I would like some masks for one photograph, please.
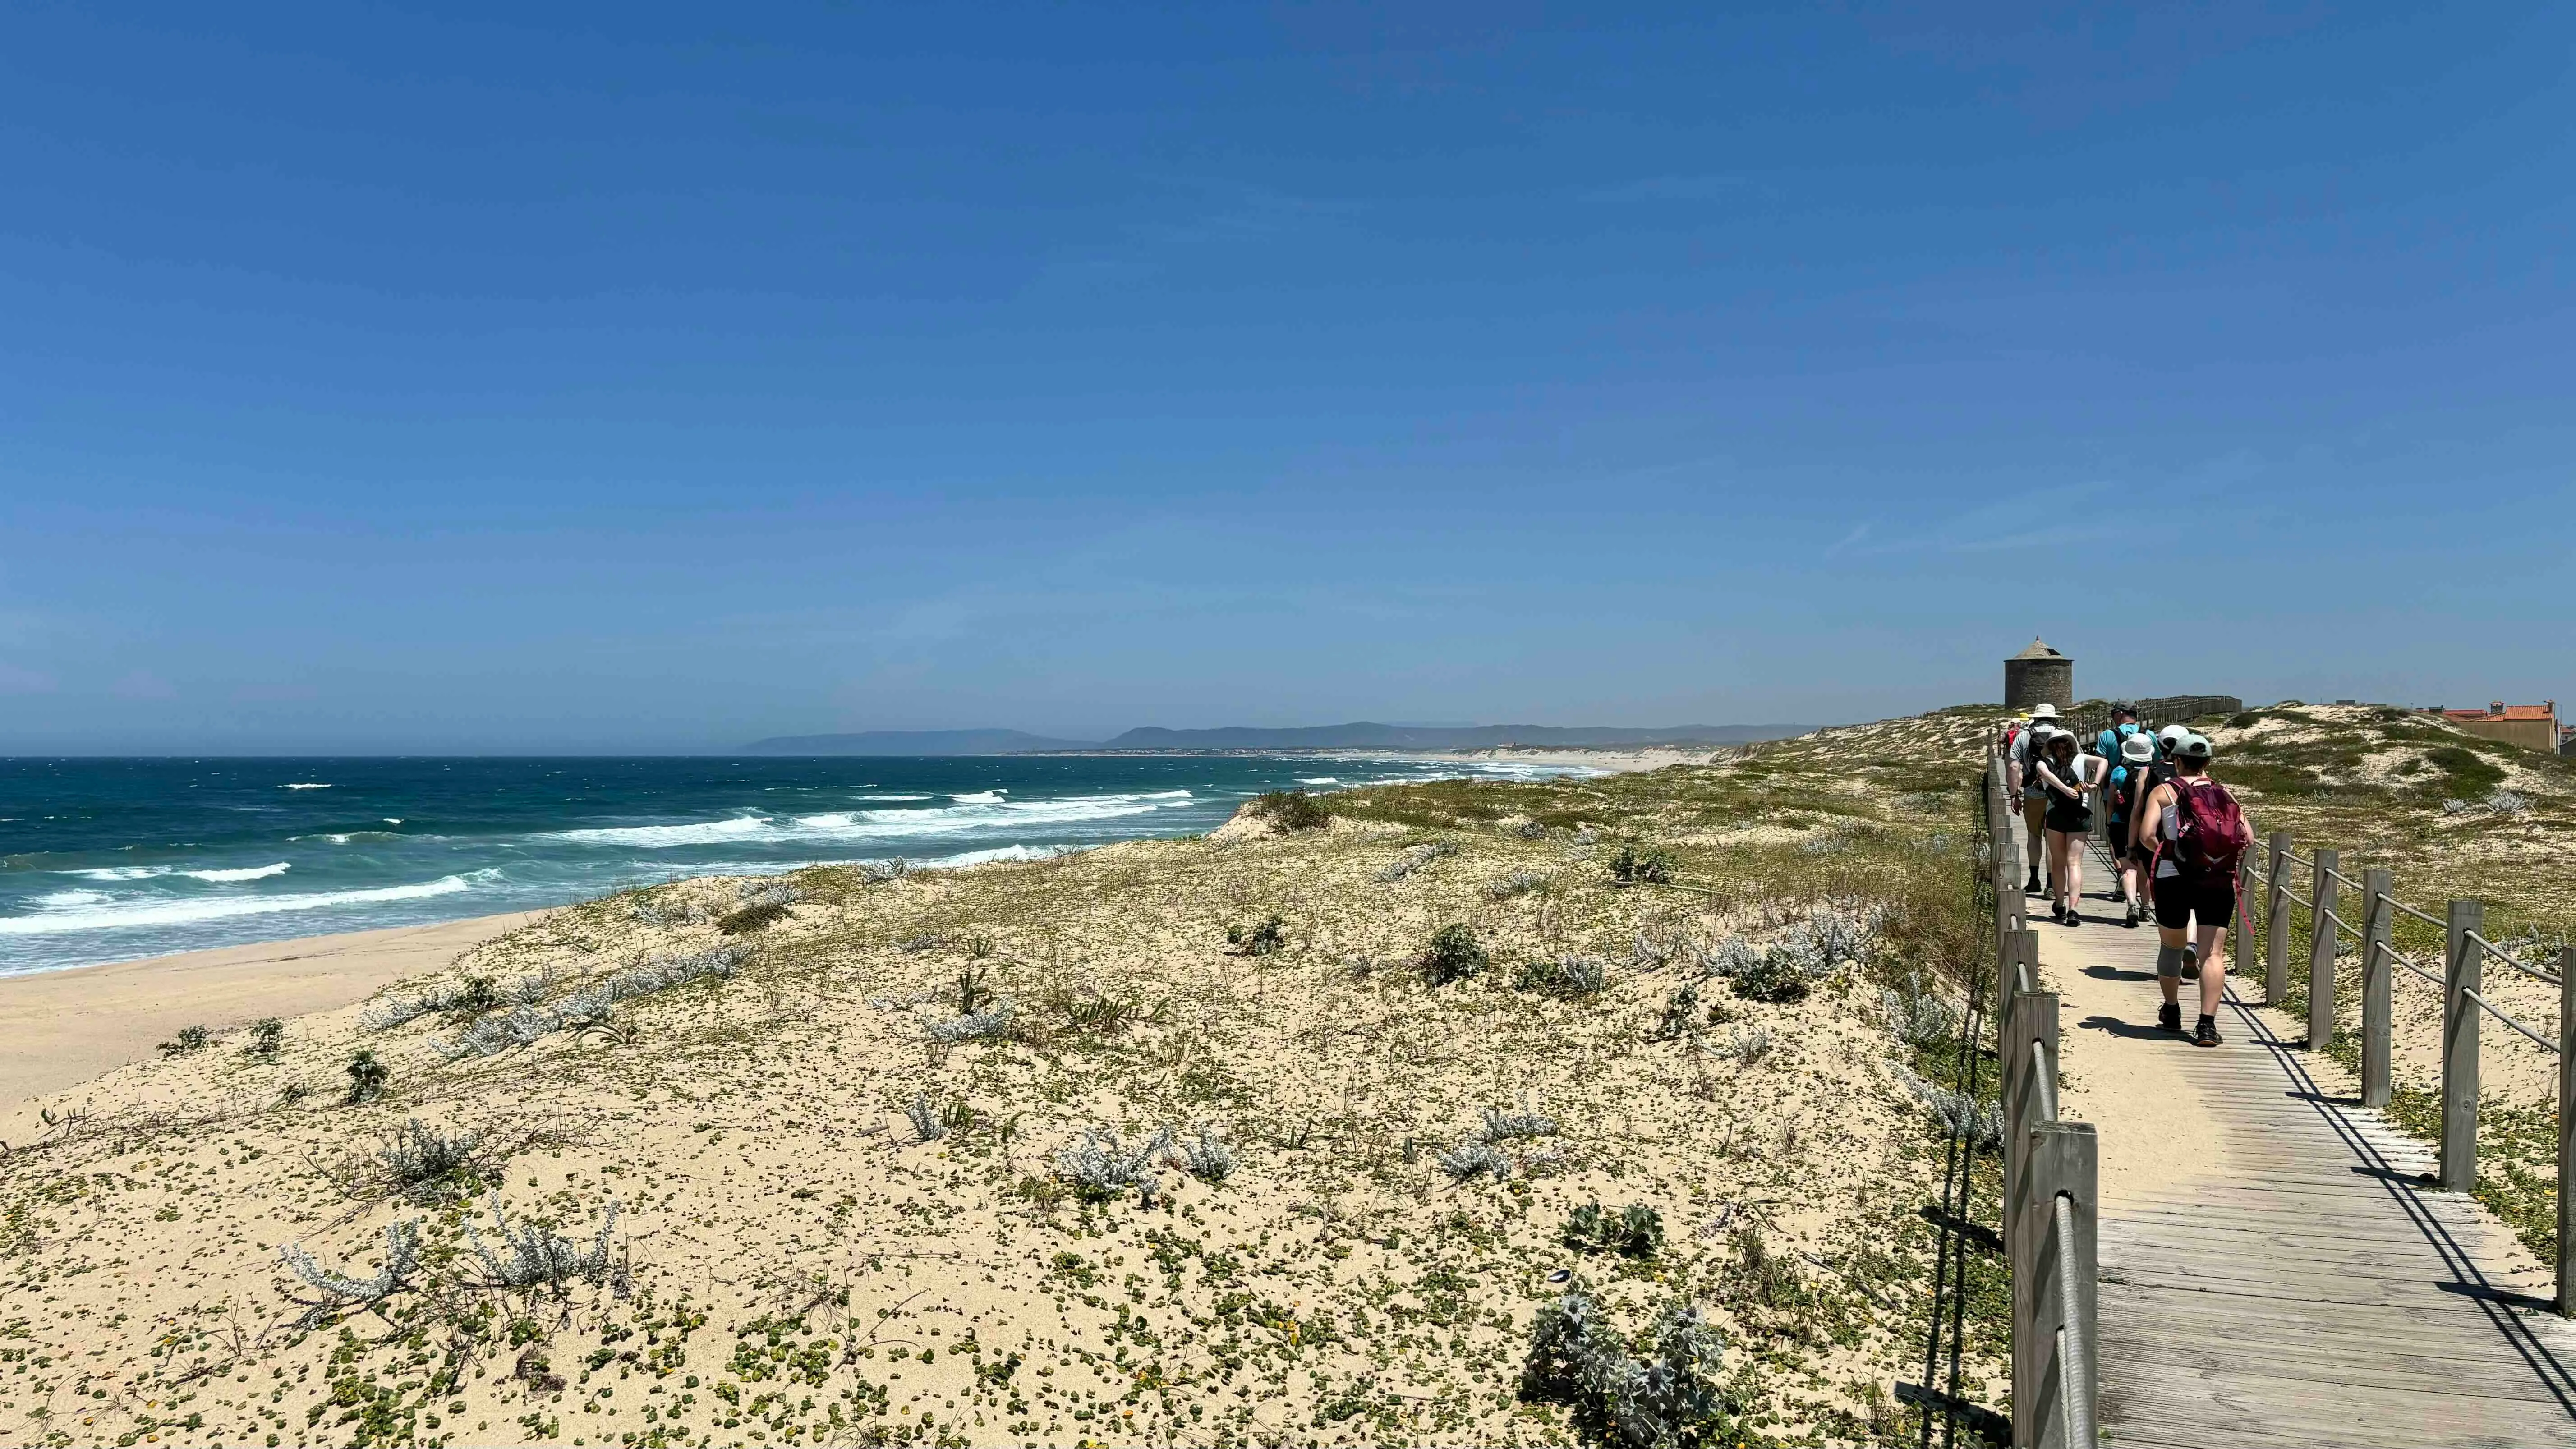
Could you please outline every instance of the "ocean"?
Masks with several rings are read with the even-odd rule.
[[[1249,796],[1284,786],[1322,790],[1437,777],[1578,773],[1507,761],[1291,756],[1009,756],[961,758],[678,758],[0,759],[0,975],[301,936],[443,921],[572,902],[629,886],[697,875],[778,873],[813,864],[902,857],[920,866],[953,867],[1134,838],[1202,833],[1218,826]]]

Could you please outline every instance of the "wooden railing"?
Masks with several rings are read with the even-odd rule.
[[[2367,868],[2358,882],[2343,871],[2340,851],[2323,847],[2299,857],[2289,832],[2272,833],[2258,865],[2251,851],[2240,867],[2239,897],[2250,932],[2260,886],[2262,955],[2266,1004],[2285,1002],[2296,908],[2306,911],[2308,932],[2307,1049],[2326,1050],[2336,1029],[2336,978],[2341,942],[2354,940],[2360,972],[2360,1052],[2361,1104],[2372,1109],[2390,1106],[2394,983],[2400,971],[2441,993],[2442,1010],[2438,1177],[2442,1188],[2466,1193],[2476,1187],[2482,1017],[2489,1016],[2557,1058],[2557,1241],[2554,1304],[2561,1314],[2576,1316],[2576,1222],[2571,1222],[2570,1205],[2576,1194],[2576,990],[2576,947],[2560,945],[2555,973],[2498,946],[2484,935],[2485,904],[2475,899],[2452,899],[2439,917],[2398,900],[2390,868]],[[2487,995],[2483,969],[2491,961],[2558,987],[2559,1007],[2555,1033],[2545,1033],[2513,1017]],[[2445,956],[2437,969],[2398,950],[2393,943],[2400,917],[2443,930]],[[2347,919],[2346,889],[2358,898],[2359,924]],[[2293,889],[2294,870],[2306,871],[2308,892]]]
[[[2012,845],[2021,839],[2018,815],[2007,804],[2004,764],[1990,759],[1986,782],[1996,920],[1998,1046],[2001,1075],[2004,1245],[2011,1271],[2013,1443],[2050,1449],[2093,1449],[2097,1442],[2098,1337],[2097,1294],[2098,1157],[2093,1126],[2061,1119],[2058,1111],[2059,997],[2039,989],[2037,935],[2026,927],[2026,902]]]

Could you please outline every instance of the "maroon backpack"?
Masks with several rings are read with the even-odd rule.
[[[2197,876],[2233,876],[2253,839],[2237,803],[2226,789],[2212,780],[2175,779],[2177,799],[2177,834],[2173,846],[2179,866]]]

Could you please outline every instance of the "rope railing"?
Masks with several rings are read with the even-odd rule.
[[[2475,1004],[2509,1028],[2523,1035],[2554,1055],[2560,1053],[2558,1044],[2551,1042],[2498,1007],[2478,991],[2464,989],[2461,993],[2463,998]]]
[[[2267,1003],[2278,1005],[2288,996],[2287,966],[2295,905],[2307,909],[2307,1048],[2322,1049],[2340,1038],[2334,966],[2342,939],[2355,928],[2342,912],[2341,889],[2351,887],[2360,900],[2360,1066],[2362,1106],[2382,1110],[2393,1105],[2394,1014],[2392,992],[2399,971],[2441,992],[2438,1183],[2447,1191],[2470,1192],[2478,1185],[2481,1023],[2490,1016],[2515,1036],[2558,1059],[2557,1137],[2561,1224],[2576,1220],[2576,947],[2558,941],[2555,971],[2485,935],[2485,905],[2476,899],[2453,899],[2439,916],[2398,899],[2393,870],[2372,866],[2357,884],[2342,871],[2339,852],[2319,847],[2308,858],[2297,855],[2287,832],[2274,832],[2259,864],[2251,851],[2239,864],[2248,935],[2261,931]],[[2484,966],[2489,959],[2558,991],[2556,1033],[2520,1019],[2487,989]],[[2558,1235],[2554,1305],[2562,1315],[2576,1317],[2576,1230],[2563,1229]],[[2393,942],[2402,920],[2441,931],[2443,947],[2439,963],[2417,960]],[[2309,870],[2307,894],[2294,888],[2288,870],[2294,861]],[[2533,932],[2533,943],[2545,949],[2551,943]]]
[[[2096,1444],[2091,1364],[2082,1332],[2068,1332],[2069,1324],[2061,1321],[2054,1337],[2063,1382],[2059,1398],[2067,1445],[2089,1449]],[[2068,1303],[2080,1276],[2090,1265],[2078,1263],[2076,1206],[2071,1193],[2055,1194],[2052,1205],[2056,1242],[2055,1264],[2061,1304]],[[2068,1312],[2063,1317],[2074,1320],[2077,1315]]]
[[[1988,805],[1996,911],[1997,1050],[2003,1115],[2004,1247],[2010,1259],[2013,1442],[2096,1448],[2098,1162],[2092,1126],[2058,1118],[2059,998],[2040,980],[2036,933],[2026,928],[2019,872],[2020,822],[2005,805],[2000,763],[1989,772]]]
[[[2396,912],[2413,918],[2434,927],[2447,929],[2448,923],[2444,920],[2409,906],[2390,897],[2391,904]]]
[[[2412,959],[2396,951],[2384,942],[2379,942],[2374,944],[2378,954],[2437,988],[2443,987],[2442,978],[2431,970]]]
[[[2558,976],[2533,965],[2505,950],[2476,932],[2466,933],[2466,939],[2475,944],[2491,958],[2534,978],[2553,985],[2558,984]]]

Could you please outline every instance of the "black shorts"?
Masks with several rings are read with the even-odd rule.
[[[2075,834],[2089,833],[2091,823],[2091,809],[2081,804],[2068,805],[2061,800],[2051,803],[2044,816],[2047,830]]]
[[[2200,926],[2226,927],[2231,924],[2236,904],[2235,884],[2232,876],[2213,878],[2184,874],[2155,879],[2153,895],[2157,924],[2168,929],[2183,929],[2196,917]]]

